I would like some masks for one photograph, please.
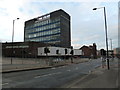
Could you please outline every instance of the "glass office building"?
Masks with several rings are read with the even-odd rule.
[[[24,41],[26,42],[31,41],[40,42],[54,44],[56,46],[66,47],[70,47],[71,46],[71,42],[70,27],[70,18],[69,14],[68,14],[64,11],[60,9],[60,10],[55,11],[45,15],[29,20],[25,22],[24,33]]]

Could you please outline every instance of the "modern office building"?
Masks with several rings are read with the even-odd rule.
[[[37,17],[33,19],[29,20],[25,22],[24,33],[24,41],[26,42],[30,41],[41,42],[45,43],[54,44],[55,46],[64,47],[71,47],[71,37],[70,22],[70,15],[66,13],[66,12],[61,9],[56,11],[55,11],[48,14],[43,15],[39,17]]]

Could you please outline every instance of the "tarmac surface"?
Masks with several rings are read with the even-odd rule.
[[[109,88],[114,90],[114,89],[116,90],[117,89],[119,90],[120,86],[119,82],[120,80],[120,76],[119,72],[120,72],[119,66],[120,68],[120,63],[118,62],[119,60],[117,59],[113,59],[115,60],[110,60],[110,70],[107,70],[107,68],[106,64],[101,64],[103,65],[98,67],[96,66],[95,65],[96,68],[91,71],[85,75],[72,81],[72,82],[67,83],[59,88],[77,88],[81,89],[94,88]],[[16,71],[20,73],[20,71],[35,69],[46,68],[51,68],[53,70],[58,70],[54,68],[50,67],[52,66],[47,67],[49,66],[45,67],[46,66],[42,67],[39,67],[39,63],[37,68],[37,65],[35,68],[34,64],[32,65],[31,63],[31,68],[25,68],[19,69],[21,68],[11,69],[9,68],[9,70],[8,69],[7,67],[7,69],[5,69],[9,71],[4,71],[7,73],[10,72],[16,72]],[[51,73],[54,74],[62,74],[59,72],[60,73],[56,73],[57,71],[55,73]],[[19,66],[19,63],[17,66],[15,63],[14,67]],[[90,62],[89,60],[88,65],[90,65],[91,61]],[[9,63],[5,66],[9,67]],[[86,66],[87,65],[88,64],[84,62]],[[88,71],[87,67],[86,68],[87,72]],[[20,67],[23,67],[21,64]],[[48,74],[48,76],[51,75],[51,74]],[[75,65],[75,69],[77,69],[76,67]],[[97,63],[93,64],[95,63],[92,64],[94,65]],[[88,67],[89,69],[91,66]],[[85,70],[82,70],[82,67],[81,70],[83,71]],[[69,72],[71,71],[66,70]],[[45,74],[44,77],[46,77]],[[67,69],[63,70],[64,71]],[[69,64],[68,62],[67,64]],[[67,72],[66,74],[68,74]],[[39,77],[41,77],[40,75]],[[72,70],[72,67],[71,68]]]
[[[56,59],[56,61],[53,61],[51,66],[51,62],[49,60],[41,59],[36,59],[28,58],[30,59],[23,58],[25,59],[17,58],[13,58],[12,63],[11,65],[11,58],[6,58],[2,60],[2,70],[0,72],[5,73],[14,72],[23,71],[32,70],[39,69],[43,69],[48,68],[61,66],[71,64],[71,60],[70,59],[66,60],[62,60],[60,61]],[[74,59],[74,63],[78,63],[87,62],[90,60],[88,59],[83,59],[85,58],[81,59]]]
[[[95,59],[97,60],[92,60],[88,62],[78,63],[79,64],[73,63],[72,63],[68,65],[58,66],[60,67],[56,66],[51,68],[32,70],[20,71],[9,72],[9,73],[7,72],[2,74],[2,80],[3,78],[2,84],[3,88],[21,88],[19,87],[26,88],[59,88],[67,83],[72,82],[75,80],[78,80],[76,79],[81,78],[87,75],[92,70],[97,67],[101,65],[101,63],[100,59]]]
[[[120,81],[119,83],[120,77],[120,72],[119,74],[120,70],[120,64],[116,61],[110,65],[110,69],[108,71],[107,66],[102,67],[102,66],[95,69],[96,70],[91,71],[91,73],[80,79],[79,79],[76,81],[68,85],[67,85],[63,87],[70,88],[84,88],[82,89],[87,88],[106,88],[113,89],[111,88],[116,89],[120,89]]]

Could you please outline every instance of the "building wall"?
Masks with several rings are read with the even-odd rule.
[[[51,47],[47,47],[48,48],[50,52],[48,54],[47,52],[47,56],[71,56],[71,52],[70,54],[71,50],[70,48],[57,47],[49,46]],[[46,47],[40,47],[38,49],[38,56],[46,56],[46,55],[44,52],[44,48]],[[73,55],[76,56],[81,56],[82,54],[82,50],[77,49],[73,49],[73,53],[74,51]],[[67,54],[65,54],[65,49],[67,49]],[[56,53],[57,51],[58,49],[58,53]]]
[[[87,46],[83,46],[81,49],[83,53],[84,58],[85,57],[89,57],[87,58],[91,57],[91,51]]]
[[[32,41],[41,42],[55,44],[56,46],[65,47],[70,47],[71,45],[71,41],[70,26],[70,18],[69,14],[68,14],[64,11],[60,9],[60,10],[55,11],[45,15],[29,20],[25,22],[24,35],[24,39],[25,43],[27,41]]]
[[[2,43],[2,56],[7,57],[22,57],[20,58],[29,57],[37,57],[38,52],[37,51],[38,47],[49,46],[49,44],[46,44],[38,42],[15,42],[13,43]]]
[[[93,43],[93,46],[85,46],[84,44],[84,46],[80,48],[82,50],[83,54],[84,57],[93,58],[97,58],[97,50],[96,45],[97,44]]]
[[[113,52],[114,56],[120,58],[120,48],[114,48]]]

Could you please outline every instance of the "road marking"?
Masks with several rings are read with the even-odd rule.
[[[76,67],[76,70],[78,70],[78,67]]]
[[[52,73],[44,75],[34,77],[34,78],[38,78],[48,76],[54,75],[62,73],[63,72],[59,72],[55,73]]]
[[[70,71],[72,70],[68,70],[66,71]]]
[[[63,72],[58,72],[56,73],[52,73],[52,75],[59,74]]]
[[[65,67],[67,66],[63,66],[61,67]]]
[[[79,79],[75,81],[72,82],[74,83],[67,84],[60,88],[65,88],[63,87],[67,88],[71,88],[81,81],[85,79],[85,78],[89,76],[89,74],[88,74],[84,76],[83,76]]]
[[[53,69],[57,69],[55,68],[50,68]]]
[[[6,85],[10,83],[4,83],[0,85]]]

